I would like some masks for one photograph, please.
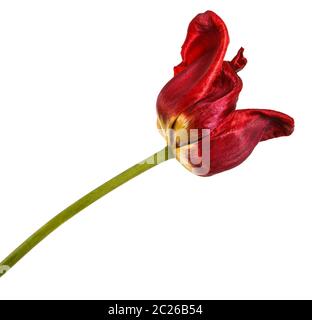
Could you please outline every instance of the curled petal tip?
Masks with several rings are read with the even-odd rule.
[[[242,70],[246,65],[247,64],[247,60],[244,55],[244,49],[245,48],[241,47],[236,55],[232,60],[230,63],[236,72],[238,72]]]
[[[271,110],[259,110],[260,113],[261,111],[261,116],[270,119],[270,125],[267,126],[263,133],[261,140],[262,141],[283,136],[287,136],[291,135],[294,131],[295,125],[294,119],[286,114],[279,112]]]

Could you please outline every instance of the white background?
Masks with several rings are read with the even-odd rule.
[[[229,29],[231,40],[227,58],[232,58],[240,46],[244,46],[249,63],[242,73],[244,88],[238,104],[239,108],[272,108],[290,114],[297,121],[294,135],[259,144],[249,159],[239,167],[210,178],[200,178],[191,174],[174,160],[157,167],[116,190],[87,209],[47,238],[0,280],[0,298],[166,299],[261,299],[312,298],[311,122],[312,117],[311,98],[311,1],[182,0],[144,1],[63,1],[0,1],[0,260],[41,225],[73,201],[121,171],[162,148],[164,143],[156,128],[155,100],[160,89],[172,77],[172,67],[180,62],[180,47],[184,40],[188,23],[197,13],[212,9],[224,19]]]

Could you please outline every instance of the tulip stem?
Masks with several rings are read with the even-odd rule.
[[[78,200],[65,209],[40,228],[18,247],[6,258],[0,263],[0,277],[2,276],[39,243],[60,226],[81,211],[102,197],[131,179],[150,169],[159,164],[173,157],[172,153],[168,147],[165,148],[137,164],[131,167],[100,186]]]

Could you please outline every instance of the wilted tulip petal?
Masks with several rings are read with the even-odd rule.
[[[195,17],[189,27],[187,37],[182,49],[182,63],[175,68],[175,75],[173,79],[169,81],[159,94],[157,101],[157,108],[158,116],[161,128],[166,130],[172,126],[178,115],[182,113],[185,109],[193,105],[208,96],[210,92],[212,84],[222,71],[223,60],[229,41],[227,30],[225,24],[215,13],[209,11]]]
[[[201,176],[210,176],[228,170],[237,166],[247,159],[257,144],[262,141],[283,136],[288,136],[294,131],[294,119],[285,114],[271,110],[253,109],[247,109],[245,110],[238,110],[233,112],[225,119],[221,125],[201,140],[178,149],[177,153],[179,159],[183,165],[194,173]]]
[[[288,136],[293,132],[294,126],[294,122],[292,118],[282,113],[270,110],[246,109],[248,110],[238,110],[229,115],[220,126],[211,133],[210,157],[210,168],[209,175],[211,175],[230,169],[242,163],[251,153],[257,144],[262,141],[283,136]]]
[[[236,105],[240,91],[242,90],[243,85],[240,78],[229,62],[224,62],[222,68],[222,72],[210,87],[209,95],[197,103],[186,108],[177,118],[172,129],[180,130],[178,129],[199,129],[206,128],[213,129],[230,113],[235,110]]]

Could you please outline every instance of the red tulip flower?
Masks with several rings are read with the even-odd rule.
[[[229,42],[229,36],[224,22],[214,12],[208,11],[195,17],[190,24],[185,42],[182,48],[182,62],[174,68],[174,76],[161,91],[157,99],[158,125],[166,139],[167,145],[164,149],[123,172],[92,191],[65,209],[32,235],[0,263],[0,277],[41,241],[62,224],[91,204],[124,183],[162,162],[175,156],[183,165],[194,173],[201,176],[209,176],[232,168],[240,164],[248,157],[259,142],[278,137],[290,135],[294,129],[294,119],[284,114],[273,110],[253,109],[236,110],[236,105],[243,84],[237,73],[245,67],[247,61],[243,54],[242,47],[232,61],[223,61]],[[193,134],[194,129],[197,134]]]
[[[215,174],[232,168],[240,164],[248,157],[259,142],[278,137],[290,135],[294,129],[294,120],[285,114],[271,110],[255,109],[235,110],[237,101],[242,87],[242,81],[237,73],[245,67],[247,60],[243,55],[244,49],[240,49],[232,61],[223,61],[229,42],[228,31],[223,21],[214,12],[208,11],[196,16],[189,25],[187,36],[182,48],[182,62],[174,68],[174,76],[161,91],[157,101],[158,125],[164,133],[169,144],[173,148],[177,148],[176,153],[177,157],[188,169],[197,174],[206,176]],[[171,137],[172,130],[174,135],[182,129],[189,131],[198,128],[200,132],[205,129],[209,129],[210,134],[206,135],[201,134],[197,140],[193,141],[183,139],[176,145],[176,140]],[[190,161],[190,152],[195,149],[199,159],[206,155],[210,160],[206,164],[206,168],[195,164]],[[204,141],[210,147],[204,150]]]

